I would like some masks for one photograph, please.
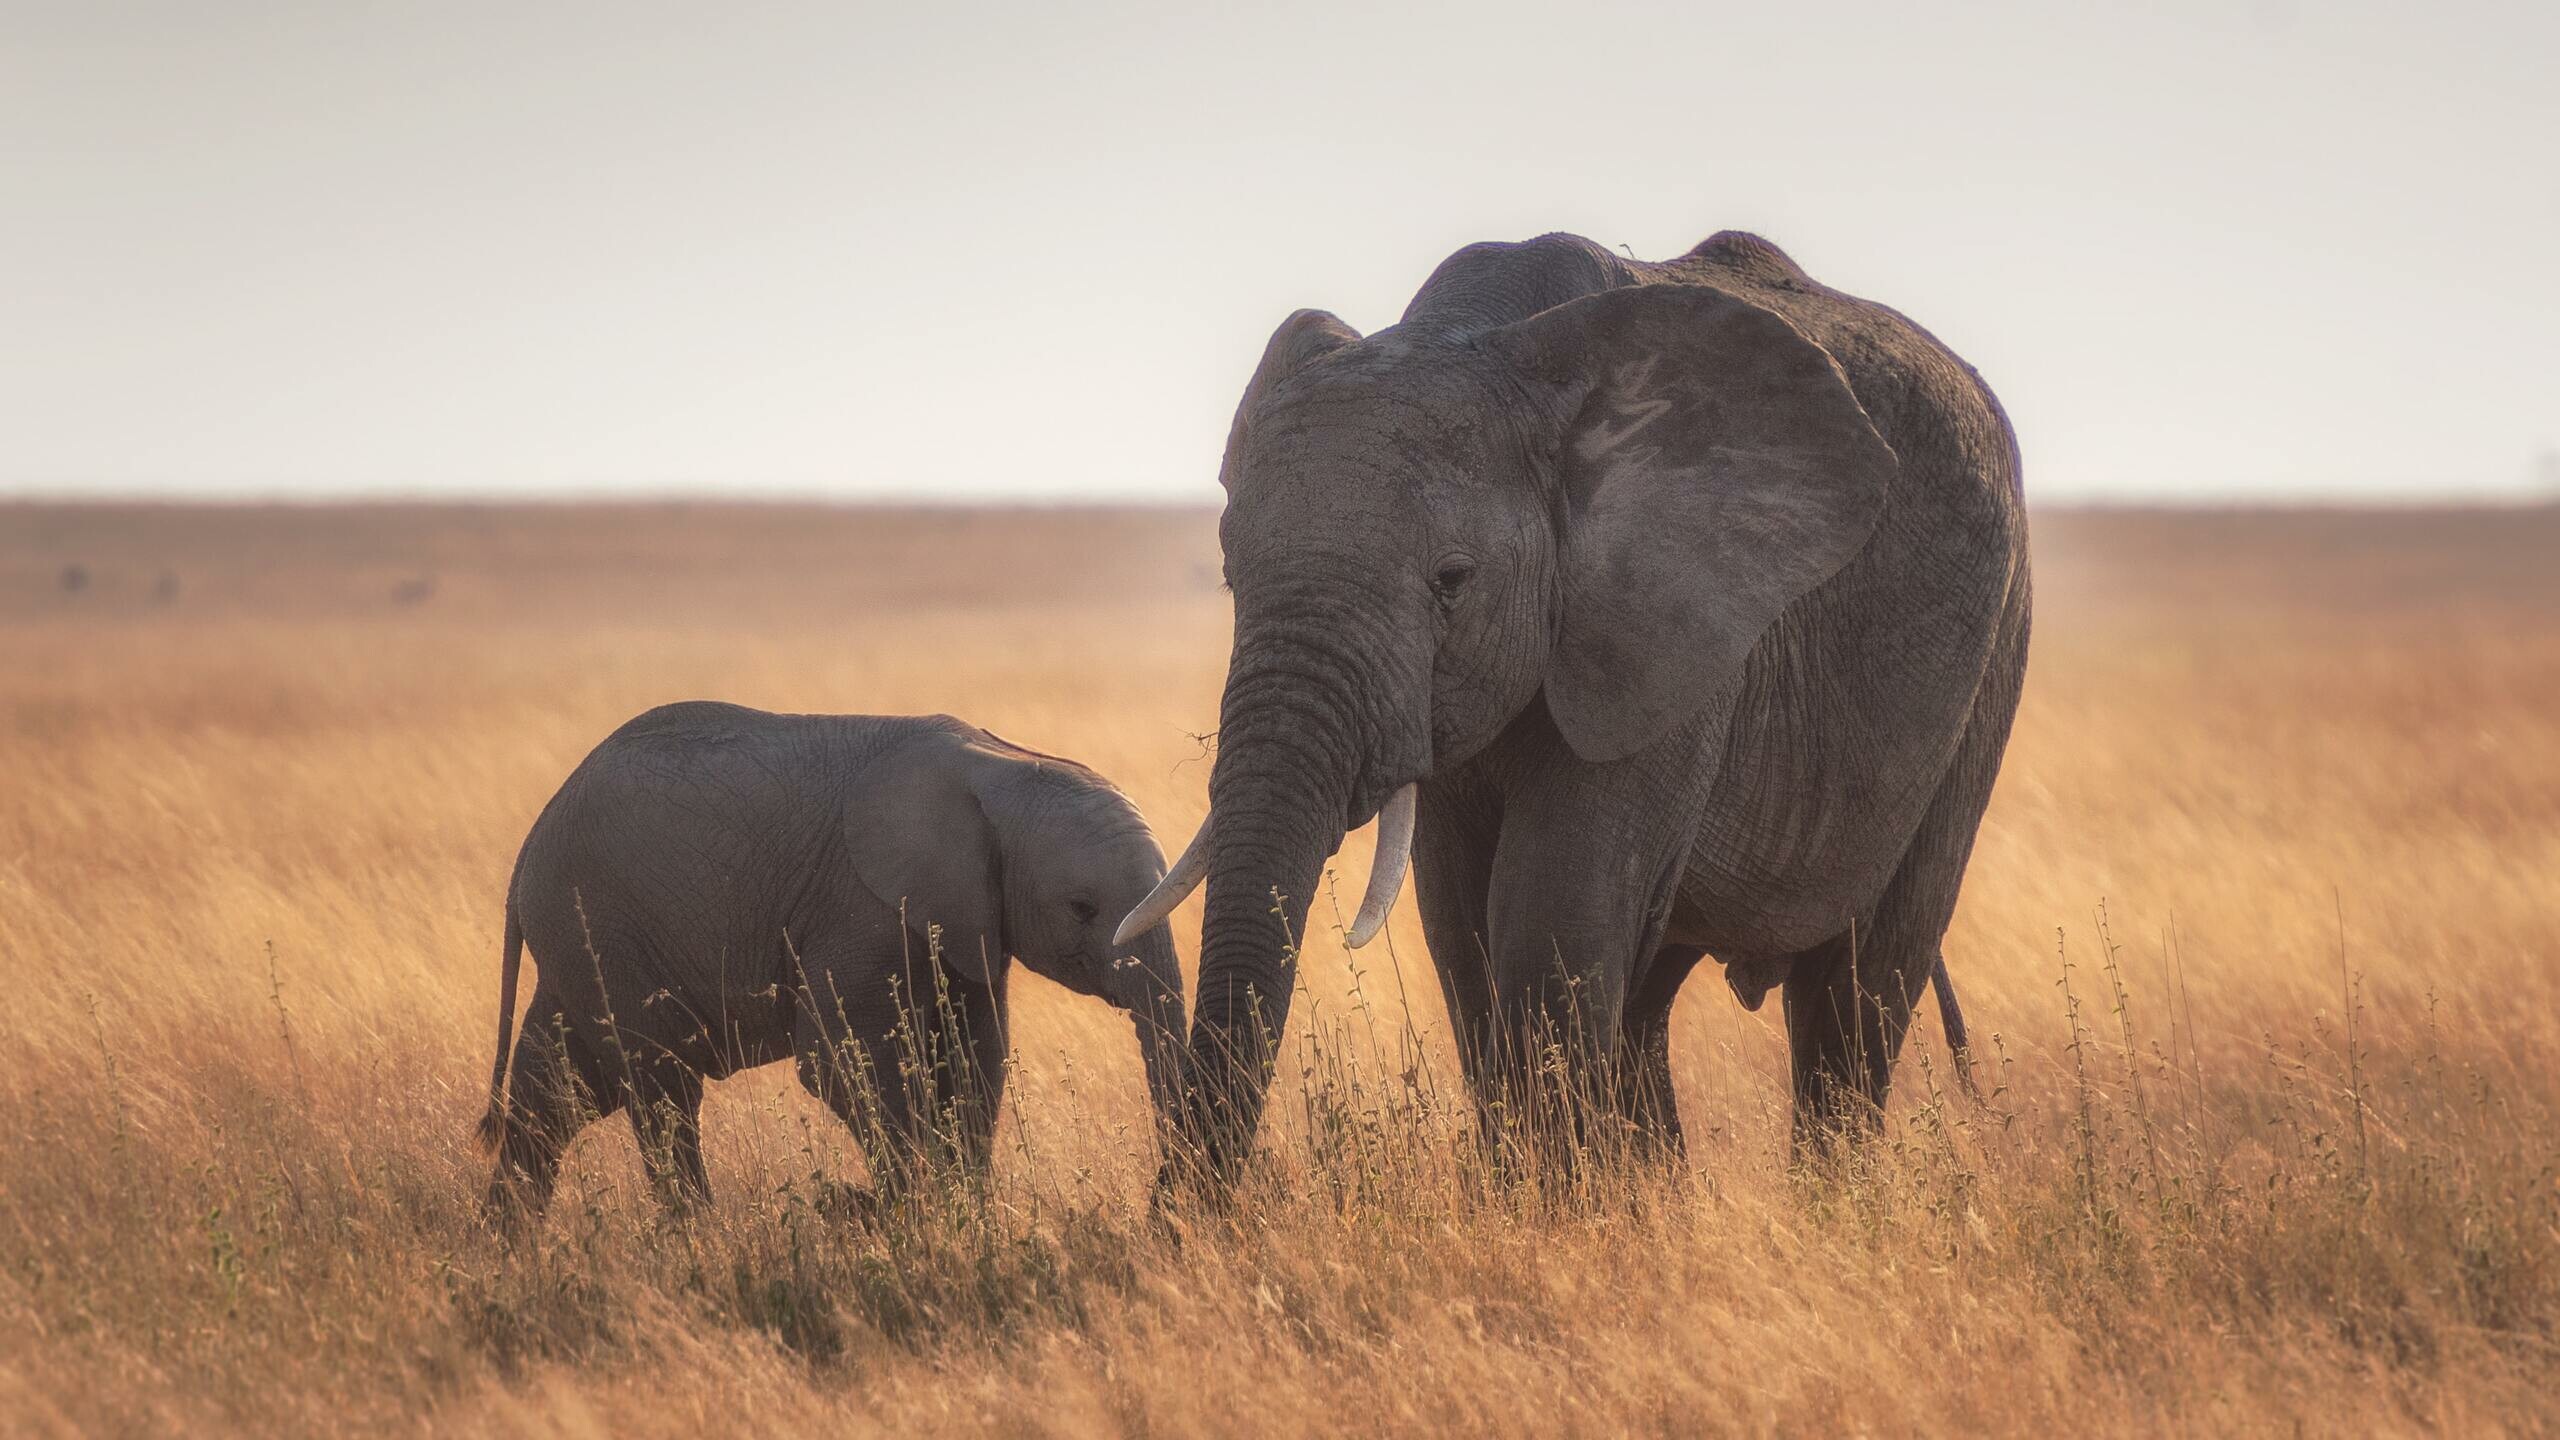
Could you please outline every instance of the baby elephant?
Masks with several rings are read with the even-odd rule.
[[[518,857],[507,901],[498,1054],[482,1136],[498,1153],[489,1199],[493,1213],[539,1212],[549,1199],[564,1148],[585,1121],[628,1108],[654,1187],[673,1206],[708,1198],[697,1127],[704,1079],[794,1056],[802,1082],[856,1129],[879,1187],[892,1193],[938,1159],[984,1168],[1005,1075],[1008,960],[1133,1013],[1158,1118],[1178,1104],[1184,993],[1175,947],[1164,924],[1115,946],[1114,927],[1164,876],[1163,856],[1133,804],[1094,771],[1022,748],[950,717],[782,715],[699,701],[653,709],[619,728],[583,761],[537,818]],[[531,946],[539,975],[523,1032],[508,1056],[521,952]]]

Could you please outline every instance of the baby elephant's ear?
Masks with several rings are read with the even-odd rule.
[[[1899,460],[1875,429],[1831,355],[1776,313],[1711,287],[1657,283],[1608,291],[1560,305],[1485,337],[1485,346],[1558,395],[1561,430],[1549,437],[1567,508],[1560,558],[1561,617],[1544,692],[1554,721],[1577,754],[1597,762],[1629,755],[1710,706],[1734,703],[1746,657],[1787,607],[1832,576],[1860,551],[1880,514]]]
[[[881,765],[885,779],[856,793],[845,828],[855,874],[868,891],[894,912],[903,909],[910,955],[920,968],[929,951],[930,927],[939,926],[941,954],[956,973],[985,985],[1002,971],[1008,950],[1002,930],[1001,863],[994,830],[966,778],[929,753],[906,759],[892,757]]]

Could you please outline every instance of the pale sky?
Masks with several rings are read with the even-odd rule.
[[[1567,229],[1659,259],[1728,226],[1765,233],[1825,282],[1896,305],[1966,355],[2001,393],[2021,433],[2031,494],[2060,499],[2516,494],[2531,487],[2560,436],[2560,5],[2268,4],[2055,5],[1467,3],[1084,6],[0,2],[0,492],[241,494],[706,492],[844,497],[1216,499],[1215,463],[1236,398],[1271,327],[1296,306],[1326,306],[1365,331],[1390,323],[1430,267],[1459,244]]]

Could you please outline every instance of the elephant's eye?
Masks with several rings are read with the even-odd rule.
[[[1090,901],[1080,899],[1069,902],[1069,909],[1079,924],[1089,924],[1095,920],[1099,912],[1097,906]]]
[[[1442,561],[1435,572],[1432,583],[1435,593],[1444,601],[1455,599],[1475,572],[1475,563],[1462,557],[1451,557]]]

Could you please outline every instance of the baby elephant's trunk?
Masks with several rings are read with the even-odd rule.
[[[1131,958],[1122,961],[1120,1004],[1131,1012],[1136,1028],[1160,1144],[1169,1143],[1177,1130],[1187,1081],[1186,1010],[1179,964],[1169,926],[1160,923],[1135,938],[1129,949]]]

